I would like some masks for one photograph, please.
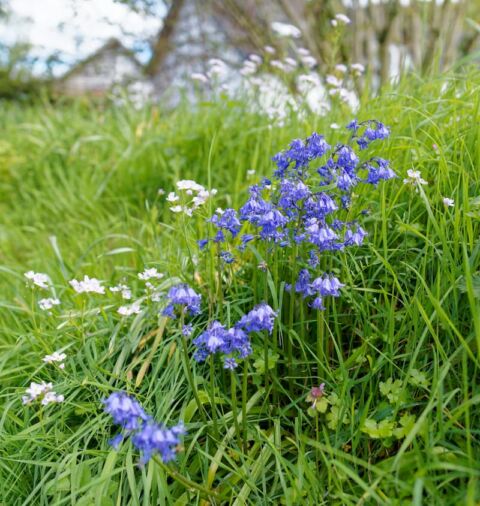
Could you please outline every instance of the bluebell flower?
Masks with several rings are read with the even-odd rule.
[[[341,190],[349,192],[358,182],[360,180],[355,176],[350,175],[347,171],[342,170],[337,177],[336,186]]]
[[[270,210],[272,206],[263,199],[261,195],[260,190],[257,186],[251,186],[250,189],[250,196],[246,203],[240,210],[240,220],[247,221],[253,224],[257,224],[260,217]]]
[[[193,340],[196,347],[202,349],[208,352],[207,356],[217,352],[225,346],[228,339],[228,331],[219,321],[213,321],[206,330]],[[202,357],[203,353],[199,356]]]
[[[222,214],[215,214],[209,221],[221,230],[225,230],[231,233],[232,237],[236,237],[241,227],[241,224],[237,216],[236,210],[230,208],[224,210]]]
[[[346,145],[341,145],[337,147],[335,152],[336,156],[336,164],[340,167],[351,170],[355,169],[358,165],[359,159],[356,154],[352,148]]]
[[[202,250],[203,250],[208,243],[210,241],[207,239],[200,239],[202,240],[198,240],[197,243],[201,251]]]
[[[261,216],[258,221],[258,224],[261,228],[260,233],[260,237],[265,240],[266,239],[272,239],[278,241],[284,238],[284,232],[277,230],[283,228],[288,222],[288,220],[281,212],[276,209],[271,209]]]
[[[118,450],[124,438],[124,435],[120,433],[118,434],[109,440],[109,445],[116,450]]]
[[[143,421],[146,421],[148,418],[139,403],[133,398],[129,396],[124,392],[121,391],[112,393],[108,398],[103,400],[105,412],[111,415],[115,424],[119,425],[125,430],[130,431],[138,429]]]
[[[321,250],[332,250],[337,249],[337,242],[338,236],[336,232],[331,228],[327,224],[319,222],[318,220],[312,219],[307,222],[305,228],[309,235],[310,242],[315,245]]]
[[[323,304],[323,299],[321,296],[317,296],[313,301],[311,304],[311,307],[317,310],[325,310],[325,308]]]
[[[350,228],[345,232],[344,242],[345,246],[351,246],[355,245],[360,246],[363,242],[363,241],[367,234],[363,228],[357,225],[354,231]]]
[[[185,324],[182,329],[182,333],[185,337],[189,337],[192,333],[193,331],[193,325],[191,324]]]
[[[233,263],[235,259],[232,253],[231,253],[227,251],[223,251],[221,252],[220,253],[220,257],[223,262],[227,264],[229,264]]]
[[[176,447],[180,442],[180,436],[186,433],[182,424],[169,428],[157,424],[148,417],[138,402],[124,392],[115,392],[103,401],[107,413],[111,415],[115,424],[120,425],[125,432],[124,434],[119,434],[110,440],[110,444],[113,448],[117,449],[125,436],[131,436],[132,442],[137,449],[141,452],[141,463],[146,464],[154,454],[158,453],[164,462],[168,462],[174,458],[176,454]]]
[[[367,163],[365,165],[368,170],[368,174],[365,182],[376,186],[380,181],[384,180],[388,180],[397,177],[394,171],[390,167],[388,161],[381,158],[373,158]],[[372,165],[374,162],[376,166]]]
[[[371,142],[375,140],[384,140],[389,136],[390,132],[389,128],[382,123],[376,120],[369,120],[359,123],[355,121],[346,126],[348,129],[352,130],[357,143],[361,150],[366,149]],[[359,135],[360,130],[363,130],[363,134]]]
[[[236,362],[235,358],[228,358],[228,357],[224,359],[224,368],[230,370],[234,370],[238,365],[237,360]]]
[[[219,321],[215,321],[210,324],[208,328],[193,341],[197,348],[194,357],[197,362],[203,362],[211,355],[218,353],[226,355],[236,354],[239,358],[244,358],[252,353],[250,340],[248,335],[242,328],[234,327],[227,329]]]
[[[333,275],[324,275],[324,276],[316,278],[310,285],[311,290],[318,293],[322,296],[332,296],[336,297],[340,296],[339,289],[345,286]]]
[[[304,298],[308,296],[313,294],[310,287],[310,272],[306,269],[302,269],[299,273],[295,286],[295,292],[302,294]]]
[[[304,206],[305,216],[308,218],[324,218],[325,216],[338,210],[338,206],[335,202],[331,196],[324,192],[320,192],[306,199]]]
[[[159,454],[163,462],[168,462],[174,459],[176,455],[176,448],[180,441],[180,436],[186,433],[183,424],[179,424],[175,426],[168,428],[153,422],[146,422],[132,437],[132,443],[141,453],[141,463],[146,464],[154,454]]]
[[[270,333],[273,331],[274,324],[274,320],[277,316],[277,314],[267,303],[262,303],[258,305],[247,314],[243,316],[236,326],[245,329],[246,332],[258,332],[266,330]]]
[[[175,316],[175,306],[181,306],[181,310],[194,315],[200,313],[201,296],[198,294],[190,287],[186,284],[180,284],[171,288],[167,294],[168,304],[162,314],[174,318]]]

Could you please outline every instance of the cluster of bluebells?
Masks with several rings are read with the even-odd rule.
[[[296,293],[300,293],[304,298],[313,297],[311,305],[314,309],[320,310],[324,310],[324,296],[340,297],[340,291],[338,290],[344,286],[335,276],[325,274],[312,280],[310,272],[306,269],[302,269],[299,274],[293,289]],[[293,287],[289,284],[286,285],[286,290],[290,292]]]
[[[224,363],[224,368],[232,370],[238,366],[238,359],[242,359],[252,354],[252,350],[249,333],[265,331],[269,333],[273,332],[274,320],[278,314],[266,303],[261,303],[255,307],[248,313],[241,318],[232,328],[228,329],[218,321],[212,322],[207,329],[196,338],[193,341],[197,349],[194,355],[195,360],[199,362],[205,361],[208,357],[215,354],[219,354],[223,355]]]
[[[125,437],[131,437],[131,440],[136,449],[140,452],[141,456],[140,463],[144,464],[148,462],[154,454],[159,454],[163,462],[167,462],[173,460],[176,454],[176,449],[180,442],[180,438],[185,432],[183,424],[179,424],[169,428],[155,422],[151,417],[147,415],[140,404],[135,399],[123,392],[116,392],[111,394],[108,398],[103,400],[105,412],[111,415],[115,424],[120,426],[121,432],[112,439],[110,443],[116,450]]]
[[[180,312],[180,314],[185,314],[196,315],[200,313],[201,295],[197,294],[191,287],[186,284],[179,284],[171,287],[167,294],[167,305],[162,314],[171,318],[176,318],[176,312]]]
[[[378,120],[359,122],[355,120],[346,125],[350,135],[350,143],[330,146],[324,136],[314,133],[305,139],[294,139],[288,148],[272,157],[276,166],[273,182],[267,179],[249,188],[249,198],[239,211],[227,209],[220,215],[216,214],[209,220],[216,227],[216,233],[209,241],[222,244],[235,242],[242,251],[250,241],[262,241],[283,248],[299,248],[305,255],[299,260],[307,263],[310,268],[317,267],[320,254],[326,251],[338,251],[351,246],[361,246],[367,233],[356,220],[342,221],[342,211],[350,208],[352,195],[358,184],[366,184],[375,187],[382,182],[396,177],[387,160],[375,156],[362,161],[352,146],[356,144],[362,152],[372,141],[387,139],[390,130]],[[323,309],[323,296],[337,296],[342,285],[334,276],[326,274],[311,281],[309,272],[303,269],[294,289],[305,297],[314,297],[313,306],[317,309]],[[249,224],[248,233],[241,234],[244,223]],[[203,248],[208,241],[204,240],[200,244]]]

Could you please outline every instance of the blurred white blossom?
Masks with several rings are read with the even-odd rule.
[[[301,37],[301,33],[300,29],[293,25],[280,22],[272,22],[271,25],[272,30],[276,32],[279,36],[297,38]]]
[[[59,362],[59,368],[63,370],[65,366],[64,362],[66,358],[66,353],[56,351],[50,355],[46,355],[42,360],[44,362],[49,364]]]
[[[79,281],[75,279],[71,280],[69,283],[72,287],[77,293],[92,293],[105,294],[105,288],[101,285],[101,281],[95,278],[89,278],[89,276],[85,275],[83,280]]]
[[[56,298],[43,298],[38,301],[38,304],[41,310],[43,310],[47,311],[51,309],[55,306],[60,304],[60,300]]]
[[[127,306],[123,306],[119,307],[117,311],[120,315],[125,316],[130,316],[134,314],[137,314],[141,312],[141,308],[139,303],[137,302]]]
[[[43,273],[36,273],[33,271],[29,271],[25,273],[24,272],[24,276],[35,285],[43,289],[48,289],[49,287],[50,281],[48,275]]]

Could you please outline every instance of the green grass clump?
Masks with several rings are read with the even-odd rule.
[[[240,207],[247,195],[248,185],[272,173],[271,156],[295,139],[317,131],[333,142],[345,140],[345,132],[329,130],[330,123],[346,124],[352,117],[344,109],[333,110],[328,117],[294,116],[282,126],[250,111],[242,103],[223,101],[203,103],[193,110],[183,106],[168,114],[158,108],[102,107],[86,103],[39,107],[5,105],[1,111],[0,168],[0,324],[1,334],[0,501],[4,504],[146,505],[153,504],[282,504],[293,505],[420,504],[476,505],[480,500],[478,456],[480,452],[480,168],[480,72],[473,71],[461,76],[450,75],[426,82],[413,78],[360,105],[359,119],[376,118],[391,127],[391,138],[374,153],[390,160],[399,177],[373,192],[361,191],[357,199],[370,210],[363,223],[370,236],[364,245],[336,256],[334,267],[347,285],[341,298],[328,305],[322,325],[325,344],[321,362],[316,348],[317,316],[297,300],[293,320],[280,326],[279,349],[265,360],[262,347],[232,378],[217,365],[213,376],[206,364],[189,363],[196,391],[189,384],[177,322],[162,319],[155,304],[145,302],[142,313],[123,319],[115,312],[121,303],[117,294],[76,296],[67,281],[87,274],[103,280],[107,287],[124,280],[141,297],[143,284],[136,275],[148,265],[166,274],[161,283],[166,287],[180,280],[190,283],[204,297],[204,313],[194,320],[195,336],[214,317],[231,324],[263,298],[282,308],[283,288],[256,268],[265,259],[250,252],[246,261],[219,274],[195,244],[206,232],[205,218],[217,207]],[[128,441],[116,452],[107,443],[116,432],[100,401],[117,389],[135,395],[152,417],[170,426],[184,419],[188,433],[177,461],[166,466],[153,460],[139,469],[138,456]],[[203,211],[188,220],[174,214],[158,190],[173,191],[178,179],[192,179],[219,192]],[[24,271],[48,272],[61,305],[48,314],[37,307],[41,292],[25,287]],[[50,381],[66,401],[43,407],[22,405],[21,398],[31,381]],[[401,181],[412,167],[430,183],[415,192]],[[65,370],[42,362],[42,357],[62,348],[67,354]],[[325,396],[311,410],[310,389],[325,382]],[[249,397],[242,410],[240,390],[244,387]],[[445,208],[442,197],[454,198],[455,207]],[[290,346],[294,362],[287,366],[286,354]]]

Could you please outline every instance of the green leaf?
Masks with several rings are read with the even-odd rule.
[[[430,383],[426,376],[426,374],[416,369],[412,369],[410,372],[410,376],[408,380],[409,383],[414,386],[421,387],[427,389]]]
[[[408,413],[405,413],[399,420],[400,427],[395,428],[393,432],[394,436],[398,439],[405,438],[413,428],[415,424],[415,420],[416,420],[415,416]]]
[[[401,380],[397,380],[393,381],[392,378],[388,378],[386,382],[380,382],[380,392],[388,399],[391,404],[398,404],[404,401],[403,383]]]
[[[393,435],[393,431],[395,427],[395,422],[388,419],[383,420],[378,423],[372,419],[368,419],[364,421],[364,425],[361,430],[369,435],[373,439],[382,439],[391,437]]]
[[[329,403],[327,398],[326,397],[322,397],[316,401],[315,404],[315,408],[317,412],[321,413],[325,413],[328,408]]]

